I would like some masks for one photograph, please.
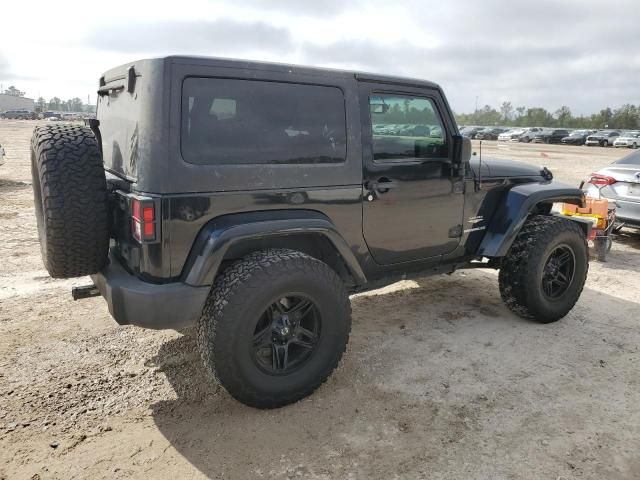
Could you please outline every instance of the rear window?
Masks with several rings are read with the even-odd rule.
[[[640,165],[640,151],[639,151],[632,153],[615,162],[615,164],[623,164],[636,165]]]
[[[344,162],[346,155],[346,130],[344,97],[341,89],[333,87],[247,80],[200,78],[188,78],[183,82],[182,105],[181,148],[183,158],[190,163],[206,165],[259,164],[311,164]]]

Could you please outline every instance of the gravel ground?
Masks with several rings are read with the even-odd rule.
[[[339,369],[314,395],[292,406],[268,412],[244,407],[208,381],[197,356],[192,332],[157,332],[115,325],[101,297],[73,303],[69,288],[86,280],[50,280],[40,261],[30,183],[28,144],[34,122],[0,121],[0,142],[7,149],[7,162],[0,170],[0,479],[93,478],[258,478],[367,479],[419,478],[448,479],[640,479],[640,409],[637,296],[640,285],[640,237],[626,231],[616,238],[608,263],[593,262],[585,290],[576,308],[561,322],[544,326],[511,315],[500,302],[496,271],[475,270],[399,283],[353,299],[353,331],[349,348]],[[484,143],[483,154],[547,165],[559,179],[573,182],[627,153],[612,149],[534,145],[500,145]]]

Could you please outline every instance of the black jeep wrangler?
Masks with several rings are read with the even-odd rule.
[[[153,328],[179,328],[195,322],[202,358],[213,376],[235,399],[258,408],[278,407],[299,400],[314,391],[336,367],[346,347],[351,325],[349,294],[383,286],[404,278],[478,267],[499,269],[500,292],[506,305],[518,315],[547,324],[566,315],[578,300],[587,276],[589,224],[552,215],[553,202],[584,203],[581,190],[555,183],[549,170],[512,162],[482,159],[472,154],[471,141],[461,136],[440,86],[424,81],[352,72],[211,58],[170,57],[133,62],[109,71],[100,78],[97,118],[82,126],[53,124],[35,128],[31,154],[37,223],[44,265],[54,278],[90,275],[94,285],[74,291],[77,298],[101,293],[117,323]]]

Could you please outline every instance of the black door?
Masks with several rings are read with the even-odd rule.
[[[360,84],[360,92],[363,132],[364,197],[363,206],[363,233],[374,260],[380,264],[391,264],[439,256],[454,250],[459,244],[464,203],[464,185],[458,169],[452,162],[452,126],[443,120],[444,103],[437,90],[402,88],[396,90],[386,85],[364,82]]]

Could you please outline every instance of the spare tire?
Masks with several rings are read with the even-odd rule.
[[[55,278],[70,278],[96,273],[106,264],[109,245],[107,188],[100,147],[90,128],[76,125],[48,125],[36,127],[33,133],[31,144],[31,163],[36,219],[43,262],[50,275]]]

